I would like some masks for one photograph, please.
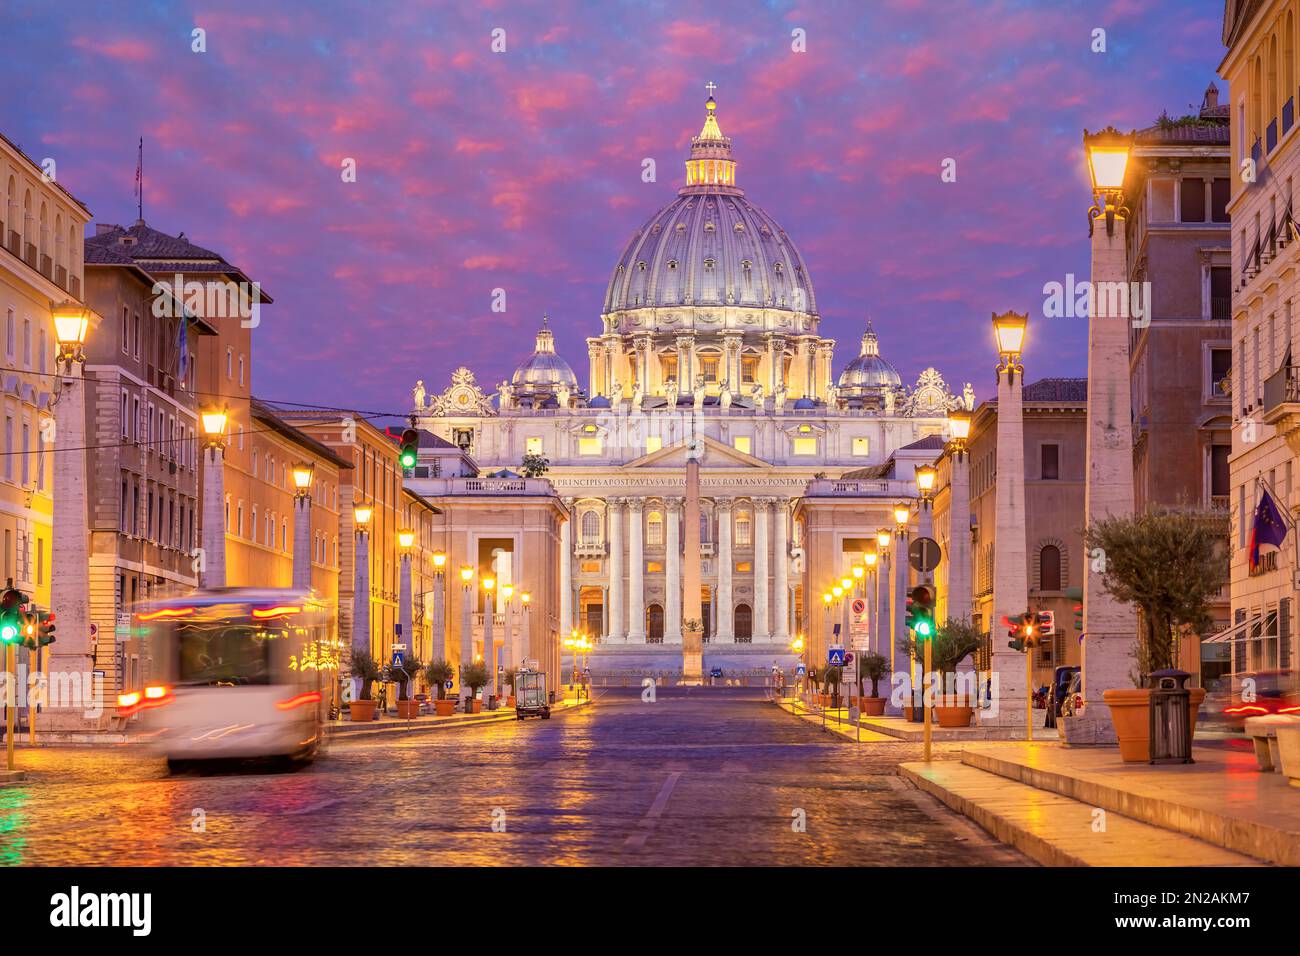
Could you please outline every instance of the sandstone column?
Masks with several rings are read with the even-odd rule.
[[[716,623],[713,640],[719,643],[734,643],[733,573],[734,569],[734,560],[732,548],[732,516],[733,498],[716,498],[715,503],[715,512],[717,519],[718,567],[718,582],[713,611]]]
[[[773,589],[774,603],[771,637],[774,642],[785,644],[789,642],[789,589],[788,580],[789,558],[788,532],[789,514],[788,504],[786,498],[776,498],[773,510],[775,525],[773,559],[775,564]]]
[[[294,532],[292,582],[294,588],[303,589],[310,589],[312,585],[311,512],[312,504],[310,494],[297,494],[294,499]]]
[[[226,587],[224,473],[224,449],[219,445],[205,448],[202,452],[203,466],[203,493],[201,530],[202,568],[200,575],[202,586],[208,589]],[[58,455],[55,460],[57,468]]]
[[[621,643],[627,640],[627,618],[623,601],[624,591],[623,498],[616,497],[607,498],[607,514],[609,557],[609,616],[608,637],[611,643]]]
[[[945,557],[947,568],[946,612],[948,618],[970,620],[972,605],[969,461],[964,449],[950,452],[950,475],[948,553]]]
[[[669,497],[665,499],[666,521],[666,555],[664,633],[664,644],[682,644],[682,594],[680,526],[683,501],[682,497]]]
[[[769,603],[768,599],[770,586],[769,575],[770,560],[769,517],[771,498],[754,498],[754,557],[753,568],[754,590],[752,637],[754,643],[767,642],[770,638]]]
[[[562,500],[565,517],[560,529],[560,549],[561,553],[560,568],[560,615],[559,628],[561,640],[568,638],[574,628],[573,575],[573,530],[574,516],[573,509],[574,499],[568,496]]]
[[[627,499],[629,529],[628,604],[628,642],[644,644],[646,640],[646,627],[644,593],[644,532],[643,511],[644,499],[638,496]]]

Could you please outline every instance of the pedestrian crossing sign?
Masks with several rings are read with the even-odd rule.
[[[404,656],[402,651],[394,650],[392,657],[392,667],[400,668],[404,666]]]
[[[831,645],[828,649],[828,666],[841,667],[845,666],[846,660],[846,653],[844,645]]]

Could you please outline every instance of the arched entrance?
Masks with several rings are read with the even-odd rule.
[[[734,635],[736,643],[752,643],[752,611],[750,606],[744,603],[736,605],[734,613]]]
[[[664,609],[660,604],[654,603],[648,606],[646,612],[646,624],[647,644],[662,644],[664,639]]]

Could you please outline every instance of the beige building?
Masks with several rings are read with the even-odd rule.
[[[52,443],[55,341],[51,309],[64,301],[83,301],[82,235],[91,215],[85,206],[46,173],[50,171],[0,135],[0,312],[3,322],[3,374],[0,378],[0,401],[4,406],[0,435],[4,456],[0,477],[0,585],[9,579],[42,607],[50,607],[50,569],[52,561],[52,468],[48,452]],[[99,334],[98,317],[92,317],[91,339]]]
[[[1232,627],[1222,635],[1232,646],[1232,671],[1236,676],[1276,670],[1288,672],[1294,689],[1296,653],[1295,616],[1298,533],[1291,526],[1280,550],[1265,545],[1257,563],[1251,564],[1249,544],[1253,512],[1266,488],[1291,523],[1300,504],[1295,485],[1297,452],[1300,448],[1300,369],[1294,360],[1294,315],[1298,294],[1300,251],[1293,202],[1295,181],[1300,174],[1300,148],[1296,122],[1300,5],[1293,0],[1231,0],[1226,4],[1223,37],[1227,52],[1219,70],[1231,93],[1231,135],[1232,193],[1227,210],[1232,220],[1232,365],[1230,395],[1232,443],[1230,462]]]

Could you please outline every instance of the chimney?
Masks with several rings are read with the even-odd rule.
[[[1201,109],[1203,113],[1207,110],[1218,108],[1218,89],[1215,83],[1212,81],[1206,89]]]

